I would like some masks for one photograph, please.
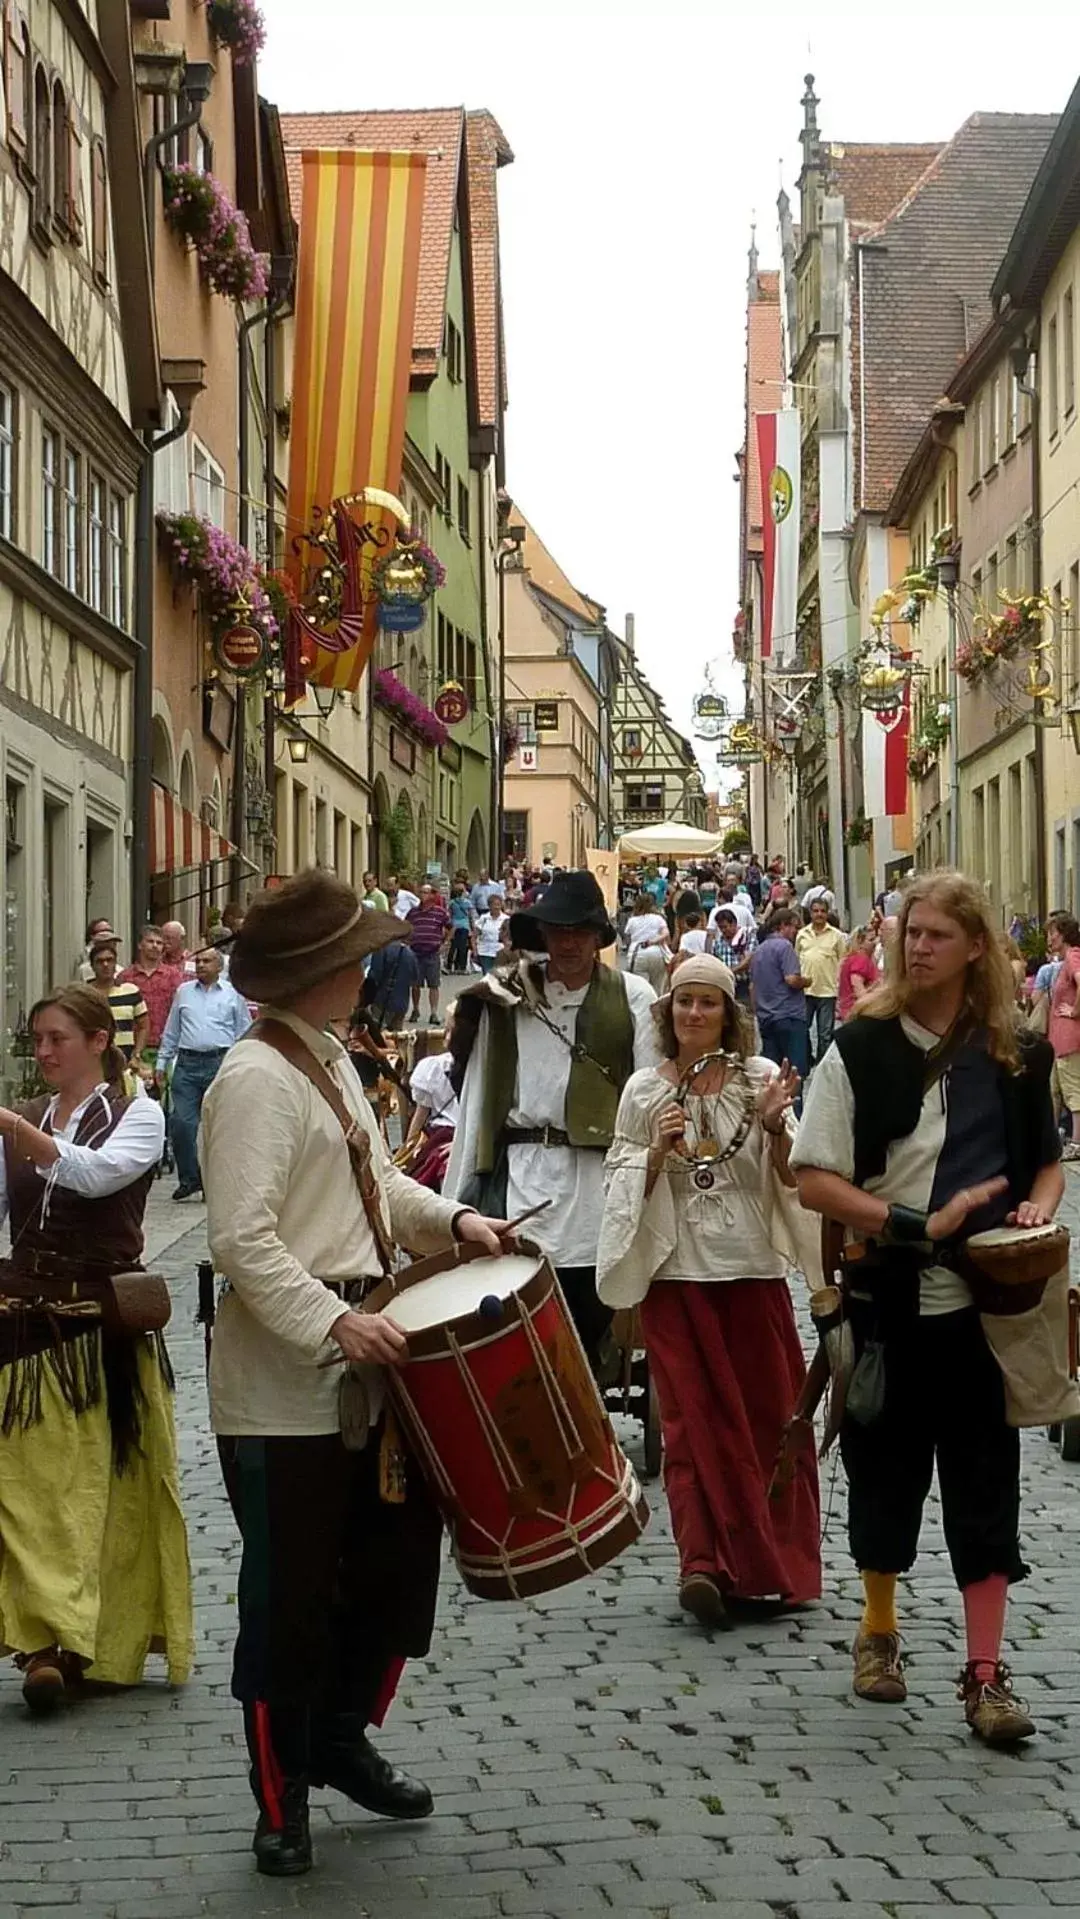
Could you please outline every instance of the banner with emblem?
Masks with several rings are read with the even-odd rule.
[[[761,658],[786,663],[794,659],[796,643],[801,507],[800,497],[801,449],[800,414],[794,407],[777,412],[759,414],[756,419],[762,494],[763,547],[763,584]]]
[[[395,497],[400,482],[415,316],[426,172],[423,152],[304,151],[290,440],[288,573],[298,605],[291,624],[299,652],[292,670],[317,683],[352,691],[358,684],[378,633],[380,601],[372,579],[373,568],[392,550],[400,518]]]

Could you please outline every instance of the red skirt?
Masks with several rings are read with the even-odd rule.
[[[683,1577],[701,1572],[717,1580],[723,1592],[737,1598],[806,1601],[821,1596],[820,1523],[817,1465],[810,1447],[800,1448],[792,1480],[781,1496],[770,1501],[768,1489],[783,1431],[805,1377],[805,1363],[787,1284],[783,1279],[748,1279],[729,1282],[659,1281],[652,1285],[641,1308],[643,1332],[660,1407],[664,1444],[664,1478]]]

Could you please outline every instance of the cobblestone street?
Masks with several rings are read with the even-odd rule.
[[[29,1723],[10,1666],[0,1679],[0,1919],[167,1919],[302,1912],[328,1919],[510,1919],[615,1912],[625,1919],[677,1919],[714,1905],[731,1919],[922,1919],[951,1910],[1006,1919],[1080,1912],[1080,1467],[1065,1464],[1041,1434],[1026,1435],[1025,1547],[1034,1572],[1014,1597],[1009,1634],[1019,1690],[1031,1701],[1041,1736],[1015,1757],[978,1748],[964,1729],[952,1684],[961,1663],[960,1609],[935,1525],[902,1603],[911,1698],[899,1710],[862,1705],[851,1697],[849,1650],[859,1602],[843,1544],[843,1488],[830,1460],[822,1490],[828,1519],[826,1600],[797,1617],[749,1623],[711,1639],[678,1614],[664,1495],[653,1485],[654,1522],[643,1543],[602,1577],[530,1605],[497,1607],[467,1599],[448,1567],[433,1659],[409,1669],[382,1743],[393,1757],[431,1780],[438,1816],[418,1828],[375,1822],[332,1793],[314,1794],[317,1871],[293,1883],[258,1879],[249,1852],[252,1817],[238,1713],[227,1692],[237,1573],[236,1539],[220,1486],[206,1418],[201,1334],[193,1326],[196,1262],[204,1250],[199,1209],[171,1209],[164,1180],[150,1205],[151,1251],[177,1283],[171,1344],[179,1375],[178,1416],[197,1593],[198,1666],[187,1690],[171,1695],[156,1679],[132,1694],[86,1700],[51,1722]]]

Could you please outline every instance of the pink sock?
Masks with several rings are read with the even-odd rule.
[[[1005,1575],[994,1574],[963,1589],[962,1595],[965,1615],[968,1662],[973,1663],[979,1683],[992,1683],[1000,1657],[1008,1594],[1008,1581]]]

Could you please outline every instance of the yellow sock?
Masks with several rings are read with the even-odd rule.
[[[864,1570],[861,1574],[865,1597],[864,1611],[862,1625],[863,1631],[873,1634],[895,1634],[898,1630],[896,1607],[897,1575]]]

